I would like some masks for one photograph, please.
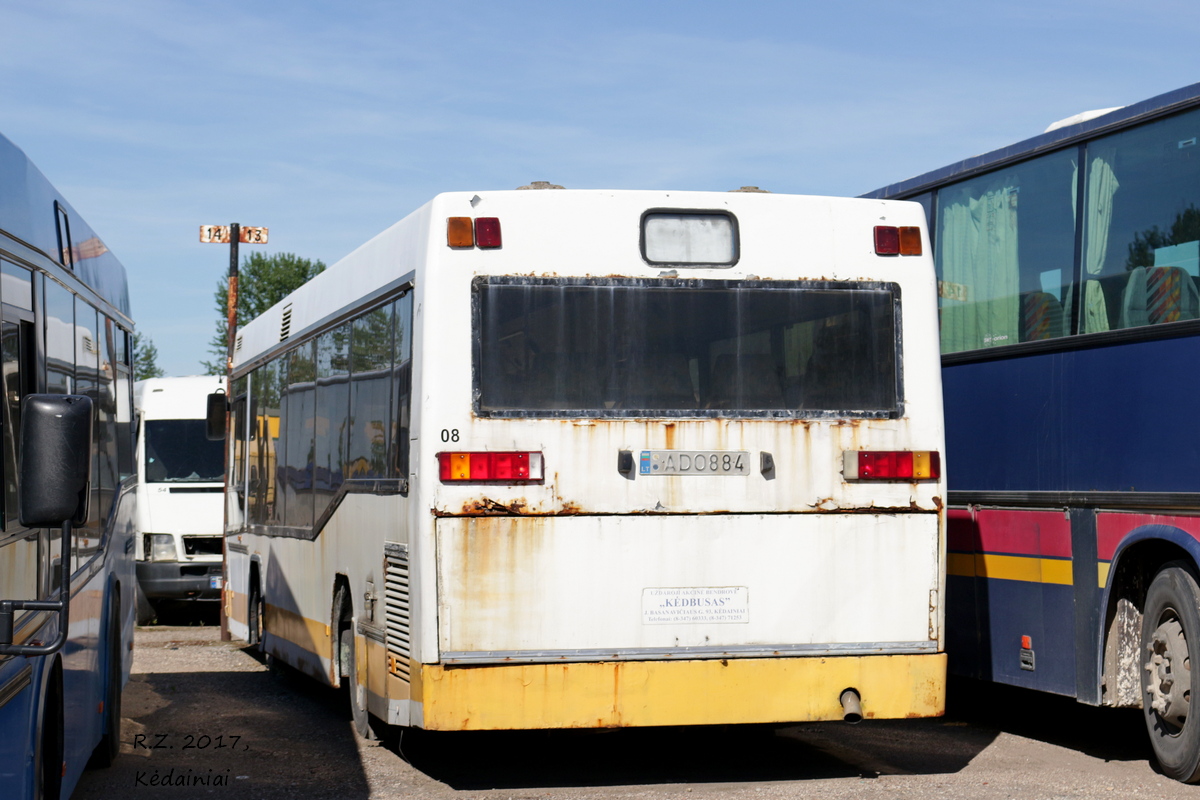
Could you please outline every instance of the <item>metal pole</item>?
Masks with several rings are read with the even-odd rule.
[[[231,373],[234,353],[237,323],[238,277],[238,246],[240,235],[240,223],[231,223],[230,228],[230,260],[228,284],[227,317],[228,348],[227,355],[227,373]]]
[[[231,396],[233,386],[232,381],[232,370],[237,330],[238,277],[238,247],[240,236],[240,224],[235,222],[230,225],[230,256],[227,303],[227,396]],[[228,498],[225,494],[224,519],[222,535],[222,580],[220,605],[220,641],[231,641],[226,610],[229,577],[227,564],[226,533],[228,529]],[[232,429],[232,404],[229,404],[226,419],[225,462],[226,485],[229,485],[228,477],[230,473],[229,455],[232,437],[235,433]]]

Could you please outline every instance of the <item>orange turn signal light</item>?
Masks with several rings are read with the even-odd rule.
[[[915,226],[899,227],[899,251],[901,255],[922,255],[922,245],[920,228]]]
[[[449,217],[447,227],[447,244],[451,247],[474,247],[474,231],[472,217]]]

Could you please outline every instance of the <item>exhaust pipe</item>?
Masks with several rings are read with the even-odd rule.
[[[860,696],[856,689],[850,688],[843,691],[840,697],[840,703],[843,709],[843,720],[851,724],[855,724],[861,721],[863,717],[860,702]]]

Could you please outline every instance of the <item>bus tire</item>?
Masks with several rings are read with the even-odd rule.
[[[108,642],[107,667],[105,679],[104,709],[105,715],[103,735],[92,754],[89,766],[100,768],[106,768],[112,765],[120,750],[120,736],[123,662],[121,646],[120,607],[120,596],[114,592],[110,604],[108,618]]]
[[[40,736],[36,750],[33,772],[34,787],[33,796],[36,800],[59,800],[61,794],[64,748],[61,667],[56,663],[52,669],[44,691]]]
[[[1200,781],[1200,711],[1189,713],[1190,697],[1200,698],[1200,669],[1189,669],[1190,650],[1195,649],[1200,656],[1200,586],[1191,571],[1182,562],[1173,562],[1164,566],[1153,579],[1147,593],[1141,639],[1143,712],[1154,755],[1164,775],[1186,783]]]
[[[353,631],[353,627],[347,627],[342,630],[340,643],[341,651],[348,673],[346,686],[348,691],[350,708],[355,730],[359,737],[367,741],[374,741],[378,738],[373,729],[366,703],[366,690],[358,681]]]

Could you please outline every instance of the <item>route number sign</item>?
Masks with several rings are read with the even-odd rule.
[[[201,225],[200,230],[200,243],[217,243],[226,244],[230,243],[231,233],[231,227],[227,225]],[[268,244],[268,227],[239,226],[238,242],[248,244]]]

